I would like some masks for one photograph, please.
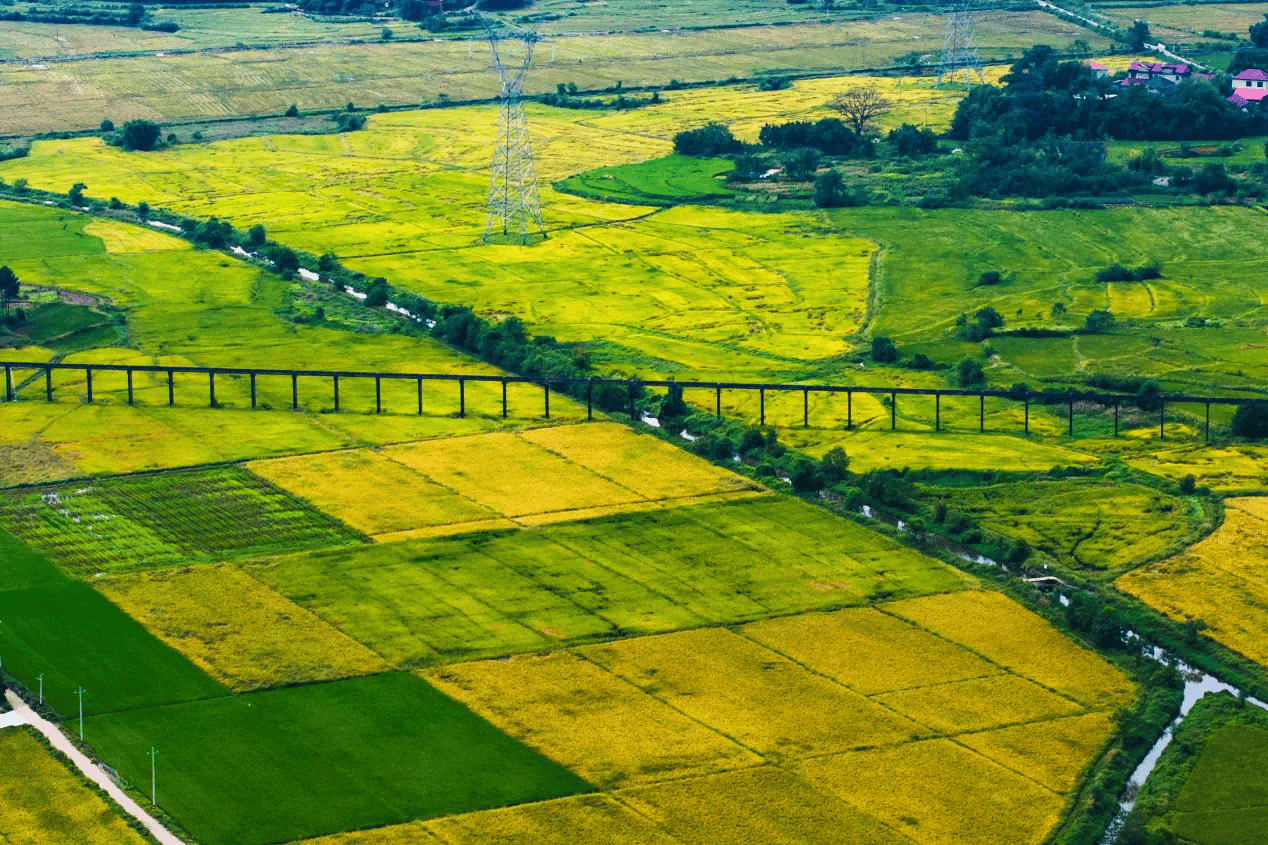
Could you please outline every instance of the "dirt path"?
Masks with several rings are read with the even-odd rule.
[[[18,724],[29,724],[45,736],[56,749],[71,759],[79,770],[108,794],[110,798],[126,812],[140,822],[161,845],[186,845],[183,841],[170,832],[112,782],[105,773],[67,739],[58,727],[39,716],[18,696],[8,689],[5,694],[14,714],[22,720]]]

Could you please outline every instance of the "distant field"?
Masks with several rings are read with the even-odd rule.
[[[1120,26],[1129,27],[1134,19],[1147,20],[1155,37],[1173,40],[1196,40],[1206,30],[1235,34],[1244,39],[1248,38],[1248,30],[1251,25],[1262,21],[1268,10],[1268,5],[1260,3],[1230,4],[1209,3],[1133,7],[1108,4],[1097,9],[1100,14],[1113,20]]]
[[[341,524],[239,468],[222,468],[120,478],[24,491],[0,497],[0,524],[59,562],[63,568],[82,576],[111,572],[172,567],[200,560],[232,558],[356,543],[362,539]]]
[[[511,739],[411,674],[395,673],[361,679],[297,687],[169,707],[127,711],[88,719],[86,728],[96,747],[133,784],[149,783],[149,747],[157,747],[163,808],[206,845],[261,845],[355,828],[562,796],[590,790],[584,781]]]
[[[761,621],[733,631],[714,628],[632,639],[554,654],[445,666],[428,672],[433,682],[515,736],[562,763],[590,767],[586,776],[684,843],[704,842],[726,829],[762,830],[764,842],[809,842],[844,829],[861,841],[891,843],[962,841],[1040,842],[1050,829],[1083,767],[1110,731],[1109,709],[1131,700],[1131,683],[1093,654],[1081,651],[1042,621],[997,595],[965,593],[916,600],[924,608],[959,615],[972,606],[980,628],[1031,629],[1028,640],[1042,645],[1043,658],[1018,668],[1047,683],[1064,678],[1053,692],[973,653],[977,638],[965,631],[937,628],[939,636],[891,614],[903,604]],[[511,829],[523,811],[432,822],[426,828],[446,841],[467,842],[474,831]],[[960,807],[979,781],[992,782],[992,798],[973,812],[944,813],[938,807]],[[958,712],[973,718],[958,726],[944,721],[950,710],[916,698],[945,695],[949,687],[959,693]],[[655,726],[656,744],[626,730],[631,722]],[[1107,695],[1088,708],[1078,703],[1093,684]],[[902,695],[913,703],[904,716],[890,709]],[[391,828],[381,837],[344,841],[393,842]],[[657,841],[636,827],[631,841]],[[559,803],[551,815],[582,808]],[[938,738],[955,735],[974,750]],[[877,681],[898,664],[905,671]],[[766,758],[744,757],[747,747]]]
[[[1262,664],[1268,665],[1268,652],[1260,635],[1268,619],[1264,604],[1268,599],[1268,576],[1254,563],[1262,559],[1266,549],[1265,532],[1268,521],[1268,498],[1226,498],[1224,522],[1214,533],[1178,556],[1124,575],[1115,582],[1123,590],[1136,596],[1160,611],[1176,619],[1201,619],[1208,627],[1204,634]]]
[[[350,100],[364,107],[436,102],[441,94],[453,99],[486,98],[497,93],[487,51],[480,41],[439,39],[412,43],[367,41],[363,44],[282,49],[256,49],[183,55],[104,58],[66,64],[0,66],[0,117],[7,133],[94,128],[102,118],[176,120],[281,113],[293,102],[303,110],[340,108]],[[933,57],[941,50],[945,16],[916,14],[865,21],[693,31],[659,31],[636,33],[557,35],[538,49],[525,91],[541,93],[571,81],[586,89],[669,84],[670,80],[705,81],[804,71],[838,72],[888,66],[897,57],[919,50]],[[1079,38],[1100,49],[1106,40],[1042,12],[1000,12],[978,22],[977,46],[984,60],[1002,60],[1040,42],[1063,46]],[[221,29],[213,18],[234,15],[233,10],[182,12],[199,18],[184,41],[182,32],[155,42],[151,50],[186,44],[261,43],[260,32],[288,16],[245,14]],[[0,48],[21,56],[109,49],[135,50],[145,41],[134,31],[83,33],[80,45],[57,45],[51,28],[24,24],[21,33],[0,42]],[[567,17],[557,25],[564,34],[579,32]],[[790,18],[786,4],[771,4],[779,19]],[[232,32],[246,25],[251,32]],[[735,22],[728,7],[727,23]]]
[[[383,542],[598,517],[624,512],[763,496],[765,489],[735,474],[714,467],[651,436],[637,434],[612,422],[536,430],[517,435],[499,434],[401,444],[374,451],[338,452],[254,462],[250,469]]]
[[[1210,446],[1195,445],[1134,456],[1127,462],[1140,469],[1174,480],[1193,474],[1197,483],[1225,492],[1253,491],[1268,488],[1268,473],[1265,469],[1268,450],[1253,444],[1229,444]]]
[[[250,572],[393,662],[418,665],[550,648],[557,644],[743,620],[812,609],[855,605],[883,598],[959,589],[964,578],[947,567],[856,525],[797,501],[773,500],[652,511],[549,526],[542,529],[307,553],[271,560]]]
[[[1057,482],[1033,482],[976,487],[929,489],[930,494],[942,497],[952,509],[966,513],[988,529],[1025,540],[1030,546],[1052,555],[1060,562],[1091,569],[1118,569],[1161,553],[1192,535],[1204,521],[1201,511],[1182,498],[1139,485],[1099,481],[1069,480]]]
[[[0,757],[6,762],[0,774],[0,840],[13,845],[143,845],[147,840],[130,828],[113,806],[65,763],[56,757],[27,729],[0,730]]]

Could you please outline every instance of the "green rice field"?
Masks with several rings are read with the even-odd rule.
[[[564,796],[590,790],[585,781],[520,744],[412,674],[395,673],[354,680],[303,686],[166,707],[126,711],[87,719],[86,731],[99,751],[115,763],[122,776],[138,787],[149,786],[149,748],[158,748],[157,775],[162,806],[205,845],[262,845],[344,830]]]

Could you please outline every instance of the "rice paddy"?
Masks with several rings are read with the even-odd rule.
[[[1224,522],[1214,533],[1179,555],[1124,575],[1115,582],[1117,586],[1171,617],[1182,620],[1199,619],[1207,625],[1205,635],[1259,663],[1268,665],[1268,652],[1259,633],[1268,622],[1264,602],[1268,597],[1268,573],[1263,569],[1265,524],[1268,520],[1268,498],[1227,498]]]

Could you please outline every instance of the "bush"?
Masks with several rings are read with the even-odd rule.
[[[986,380],[983,367],[979,360],[971,358],[964,358],[956,367],[956,382],[960,388],[974,388],[984,386]]]
[[[881,363],[892,363],[898,360],[899,354],[896,346],[890,338],[882,336],[878,336],[872,339],[870,353],[872,360]]]
[[[295,118],[299,116],[299,111],[296,103],[292,103],[287,109],[284,113],[284,116],[291,118]]]
[[[1103,309],[1098,309],[1093,311],[1086,317],[1084,330],[1089,333],[1094,334],[1106,332],[1115,325],[1115,319],[1113,315],[1109,310]]]
[[[118,146],[127,151],[151,151],[158,145],[161,137],[161,128],[158,124],[151,121],[138,119],[126,122],[117,138]]]
[[[986,271],[981,274],[976,286],[992,286],[999,285],[1003,279],[1002,274],[998,271]]]
[[[674,136],[674,150],[679,154],[698,157],[709,157],[740,152],[743,148],[743,144],[733,136],[728,128],[718,123],[711,123],[698,129],[680,132]]]
[[[935,362],[923,353],[916,353],[908,364],[908,368],[916,370],[932,370],[935,366]]]
[[[825,454],[820,463],[820,474],[827,483],[835,483],[844,479],[848,475],[849,458],[845,451],[839,446],[834,446]]]
[[[1183,477],[1178,481],[1178,488],[1180,493],[1184,495],[1192,495],[1196,490],[1196,480],[1194,475],[1190,474]]]
[[[1232,432],[1235,436],[1250,439],[1263,439],[1268,438],[1268,404],[1254,403],[1247,403],[1238,406],[1233,418],[1231,425]]]
[[[814,464],[806,458],[799,458],[790,474],[790,480],[794,491],[801,493],[814,492],[823,489],[823,480]]]

